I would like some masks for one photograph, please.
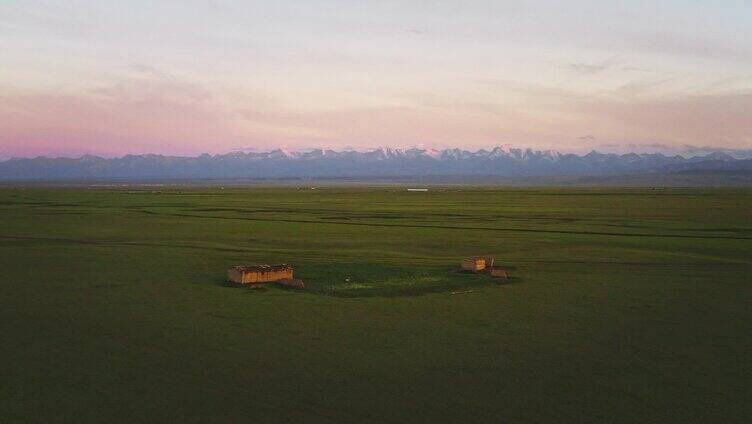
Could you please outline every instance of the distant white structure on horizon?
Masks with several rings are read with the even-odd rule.
[[[429,190],[426,188],[408,188],[407,191],[410,192],[426,192]]]

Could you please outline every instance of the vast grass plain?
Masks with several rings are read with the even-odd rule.
[[[174,187],[0,188],[0,416],[2,422],[512,422],[750,422],[752,412],[752,189],[481,188],[434,187],[427,193],[407,193],[403,187],[233,187]],[[226,269],[233,264],[289,262],[308,287],[303,292],[229,287],[224,282]],[[485,277],[456,273],[460,259],[470,254],[491,254],[513,270],[514,279],[499,285]]]

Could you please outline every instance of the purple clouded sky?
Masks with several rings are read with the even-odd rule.
[[[728,148],[752,148],[752,4],[748,0],[712,2],[690,0],[610,2],[596,1],[257,1],[34,1],[4,0],[0,6],[0,156],[160,153],[178,154],[221,153],[241,148],[370,147],[380,146],[485,147],[504,143],[568,151],[620,145],[709,145]]]

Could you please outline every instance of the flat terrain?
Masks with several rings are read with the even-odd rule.
[[[4,188],[0,195],[0,422],[378,422],[750,422],[752,411],[752,189],[477,189],[452,187],[411,194],[400,188],[168,188]],[[233,264],[289,262],[308,286],[305,292],[235,288],[224,285],[225,270]],[[471,254],[490,254],[513,269],[513,280],[499,286],[485,277],[455,272],[461,258]]]

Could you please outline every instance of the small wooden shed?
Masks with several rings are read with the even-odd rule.
[[[285,279],[293,279],[293,271],[292,267],[286,264],[278,264],[275,265],[234,266],[228,270],[228,280],[233,283],[240,284],[259,284],[273,282]]]
[[[504,279],[508,278],[508,272],[506,268],[495,266],[496,267],[491,267],[490,272],[491,277],[500,278]]]
[[[277,285],[284,288],[295,289],[301,290],[306,288],[305,287],[304,282],[300,279],[283,279],[275,282]]]
[[[469,257],[464,259],[463,258],[461,265],[463,270],[474,272],[479,272],[485,269],[486,265],[485,257]]]

